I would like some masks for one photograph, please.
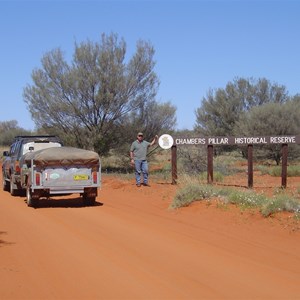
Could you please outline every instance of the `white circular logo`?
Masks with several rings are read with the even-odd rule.
[[[160,147],[164,149],[170,149],[173,145],[174,141],[172,137],[168,134],[164,134],[160,136],[158,142]]]

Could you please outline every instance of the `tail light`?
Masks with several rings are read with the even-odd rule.
[[[95,170],[92,174],[93,179],[93,183],[96,184],[97,184],[97,180],[98,182],[97,178],[98,180],[97,173]]]
[[[41,174],[39,173],[35,173],[35,182],[38,187],[41,183]]]
[[[15,173],[20,173],[20,168],[19,161],[15,161]]]

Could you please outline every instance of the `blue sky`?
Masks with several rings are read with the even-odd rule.
[[[24,102],[22,95],[24,87],[31,83],[31,73],[35,68],[39,68],[42,56],[47,52],[59,47],[69,59],[73,56],[75,42],[83,42],[89,40],[99,42],[102,33],[116,33],[126,41],[129,57],[135,50],[136,42],[140,39],[150,41],[155,48],[156,72],[161,82],[157,98],[159,102],[169,101],[177,107],[177,129],[192,129],[195,123],[195,109],[200,106],[209,89],[224,88],[228,82],[237,77],[267,78],[270,82],[285,85],[291,96],[300,92],[300,1],[287,0],[283,1],[236,1],[220,0],[216,1],[186,0],[151,0],[73,1],[69,0],[43,1],[28,1],[0,0],[0,36],[1,40],[0,71],[0,121],[17,120],[19,125],[26,129],[34,129],[34,124]]]

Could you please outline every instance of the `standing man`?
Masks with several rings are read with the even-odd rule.
[[[151,143],[144,140],[143,137],[143,133],[139,132],[137,136],[137,140],[134,141],[131,146],[130,151],[131,164],[134,165],[135,169],[135,173],[136,183],[137,187],[141,187],[141,173],[143,173],[143,182],[142,184],[145,186],[149,186],[148,181],[148,163],[146,159],[148,148],[156,143],[158,139],[158,138],[157,134],[154,138]]]

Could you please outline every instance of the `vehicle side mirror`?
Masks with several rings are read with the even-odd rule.
[[[3,151],[3,156],[5,157],[9,156],[9,151]]]

